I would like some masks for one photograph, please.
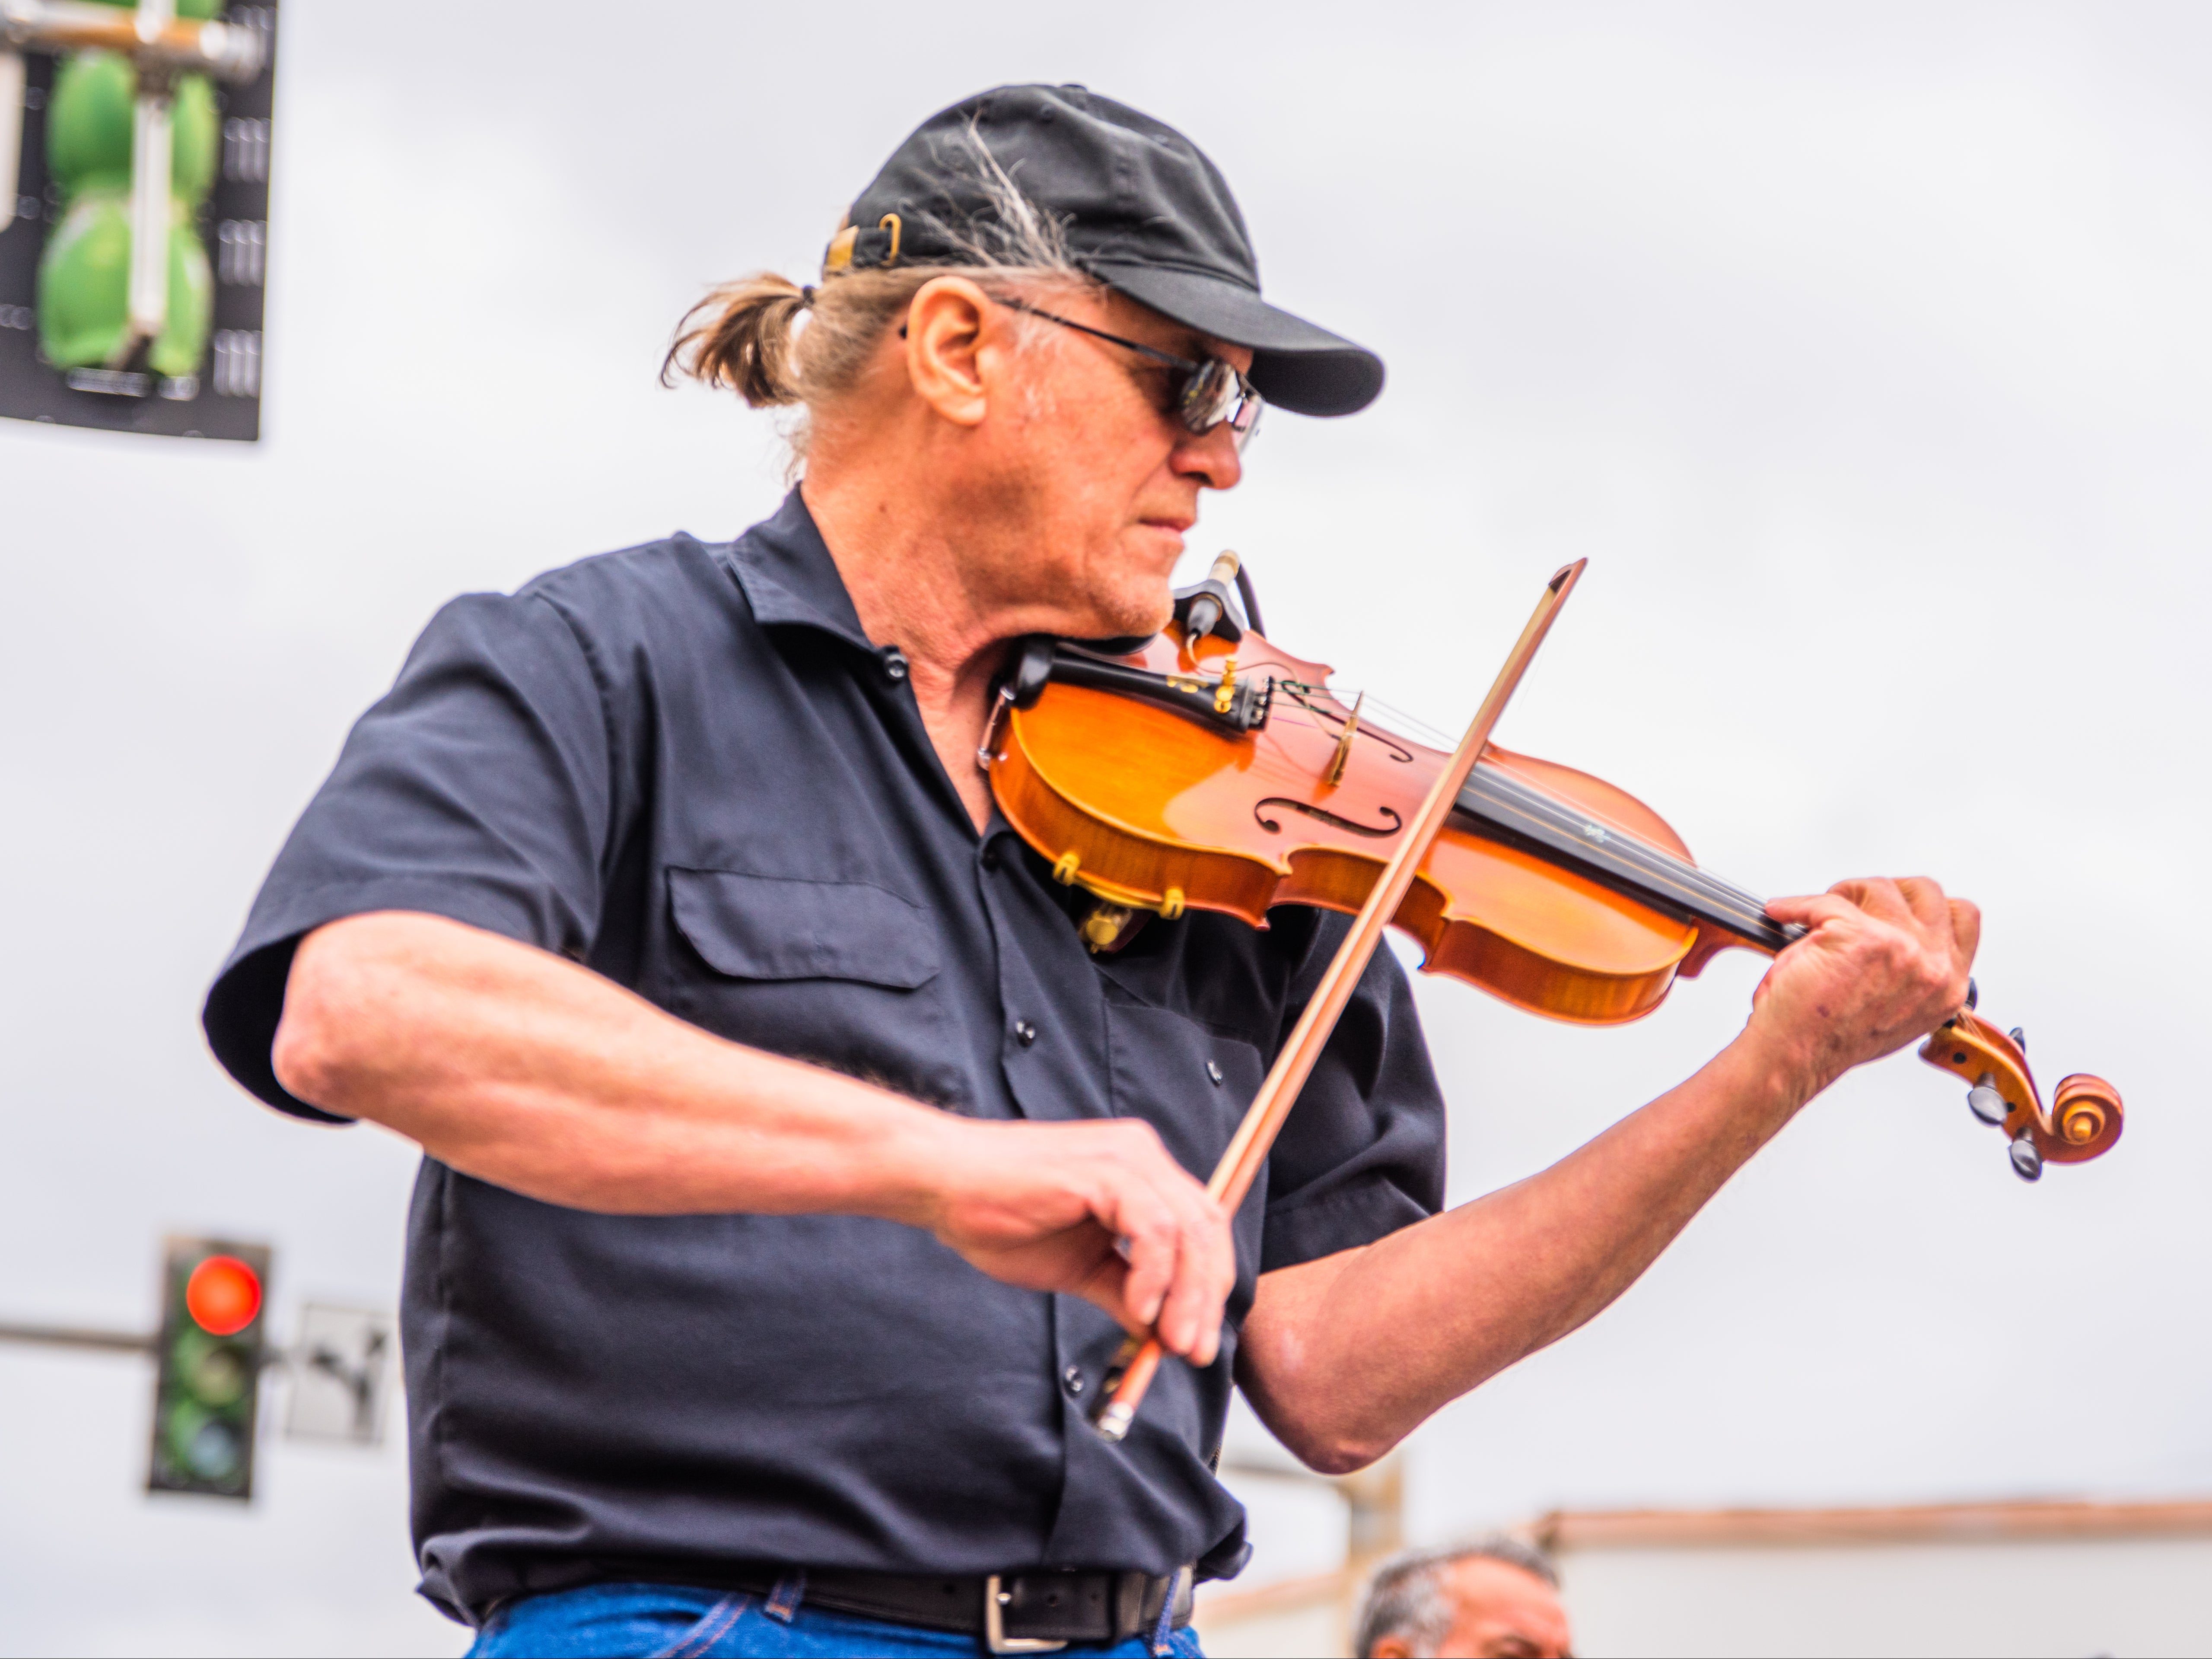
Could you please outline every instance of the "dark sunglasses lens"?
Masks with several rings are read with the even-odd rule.
[[[1209,359],[1190,373],[1181,394],[1179,413],[1183,424],[1194,433],[1203,434],[1228,416],[1237,398],[1237,377],[1232,366],[1218,359]]]

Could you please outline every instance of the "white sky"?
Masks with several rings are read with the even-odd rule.
[[[2212,1490],[2203,1297],[2212,1129],[2190,1075],[2211,908],[2187,863],[2202,844],[2212,343],[2212,14],[2191,6],[1133,5],[955,14],[884,5],[371,9],[292,2],[282,55],[264,443],[207,447],[0,423],[0,550],[11,593],[0,665],[0,903],[11,946],[0,969],[0,1317],[147,1324],[161,1232],[217,1228],[276,1244],[280,1333],[303,1297],[392,1304],[412,1155],[379,1133],[295,1127],[234,1091],[200,1048],[198,1003],[288,824],[440,601],[678,527],[722,538],[769,512],[781,492],[770,428],[729,400],[654,386],[669,325],[708,282],[766,264],[803,276],[849,197],[922,115],[996,81],[1078,79],[1182,125],[1225,167],[1255,228],[1271,295],[1381,349],[1393,381],[1375,410],[1341,423],[1272,417],[1239,495],[1212,505],[1192,553],[1245,552],[1279,641],[1443,727],[1462,721],[1551,569],[1587,554],[1592,569],[1499,735],[1643,793],[1720,874],[1770,893],[1866,872],[1930,872],[1986,907],[1984,1011],[2027,1027],[2045,1085],[2076,1068],[2112,1077],[2134,1114],[2112,1156],[2023,1188],[1952,1082],[1902,1056],[1849,1079],[1759,1158],[1614,1311],[1439,1417],[1412,1445],[1411,1524],[1425,1538],[1558,1506],[1840,1502]],[[465,1636],[411,1599],[400,1455],[265,1444],[254,1509],[141,1497],[150,1380],[140,1361],[0,1350],[0,1650],[457,1652]],[[1532,1172],[1692,1069],[1740,1024],[1759,963],[1732,957],[1627,1030],[1556,1028],[1444,981],[1422,988],[1454,1118],[1455,1197]],[[1306,1566],[1316,1547],[1289,1498],[1260,1519],[1255,1579]]]

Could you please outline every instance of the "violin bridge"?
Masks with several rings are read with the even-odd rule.
[[[1345,775],[1352,744],[1359,726],[1360,708],[1364,703],[1364,693],[1363,690],[1358,695],[1337,741],[1330,763],[1325,773],[1325,781],[1332,787],[1340,784]]]

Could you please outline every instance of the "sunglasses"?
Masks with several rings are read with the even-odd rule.
[[[1122,347],[1182,374],[1170,404],[1172,411],[1186,430],[1202,437],[1226,420],[1237,448],[1241,452],[1255,432],[1265,400],[1243,374],[1225,361],[1213,356],[1194,362],[1043,310],[1015,298],[999,298],[999,304]]]

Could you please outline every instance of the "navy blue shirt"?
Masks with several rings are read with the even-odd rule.
[[[286,1112],[333,1121],[276,1082],[270,1054],[294,947],[306,931],[353,913],[431,912],[571,957],[720,1036],[866,1077],[944,1109],[989,1119],[1144,1118],[1195,1176],[1208,1175],[1344,931],[1344,918],[1285,907],[1263,931],[1212,914],[1152,921],[1120,955],[1093,957],[1075,931],[1084,903],[1000,820],[979,836],[927,737],[897,651],[870,643],[797,490],[774,518],[726,547],[677,538],[557,569],[509,596],[464,596],[433,619],[389,694],[364,716],[278,858],[205,1007],[213,1051],[246,1088]],[[999,1285],[920,1230],[846,1216],[604,1216],[530,1200],[424,1159],[412,1207],[403,1310],[416,1539],[427,1595],[472,1622],[508,1597],[638,1577],[708,1583],[764,1563],[967,1574],[1053,1567],[1232,1573],[1244,1559],[1243,1511],[1214,1479],[1240,1322],[1261,1273],[1368,1243],[1436,1212],[1443,1200],[1443,1111],[1402,971],[1379,952],[1234,1225],[1239,1270],[1220,1359],[1202,1372],[1170,1360],[1123,1444],[1101,1442],[1083,1417],[1121,1333],[1087,1302]]]

